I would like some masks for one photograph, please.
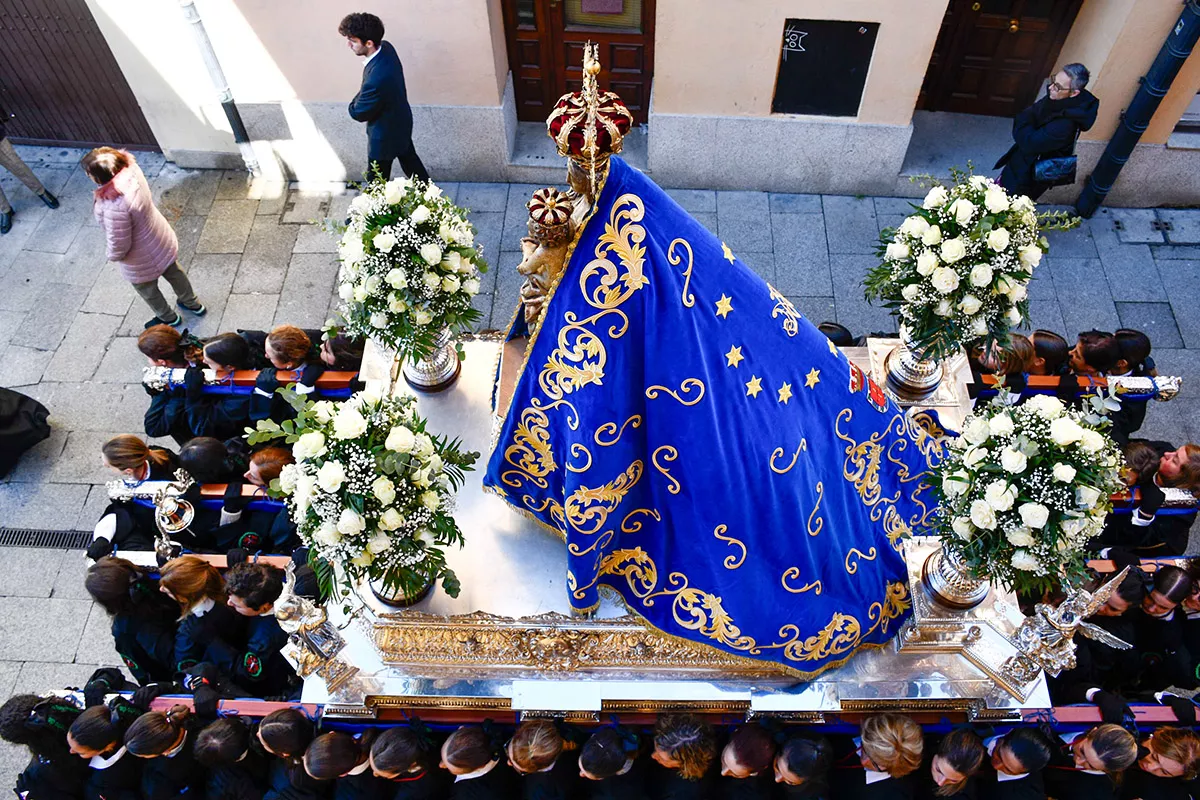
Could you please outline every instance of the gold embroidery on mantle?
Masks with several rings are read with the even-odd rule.
[[[517,469],[504,471],[500,476],[503,483],[514,488],[520,488],[526,479],[543,489],[548,487],[545,477],[555,470],[556,466],[551,448],[547,416],[543,410],[528,406],[522,413],[513,435],[513,444],[506,448],[504,455],[505,460]]]
[[[803,437],[800,443],[787,466],[782,469],[777,468],[775,462],[784,455],[785,451],[782,447],[778,447],[772,452],[769,465],[772,471],[778,474],[784,474],[794,467],[800,453],[807,450],[807,440]]]
[[[604,486],[593,488],[582,486],[569,495],[564,503],[566,516],[574,530],[581,534],[588,535],[595,533],[604,526],[610,513],[618,507],[626,495],[639,480],[643,471],[643,462],[635,459],[626,470]]]
[[[857,556],[863,560],[872,561],[876,559],[878,554],[875,547],[870,547],[868,552],[864,553],[856,548],[851,547],[847,553],[844,562],[845,569],[848,574],[855,574],[858,569],[858,560],[851,562],[851,556]]]
[[[571,457],[576,457],[581,454],[586,457],[586,462],[582,467],[577,467],[567,464],[566,469],[573,473],[579,473],[587,471],[591,467],[592,461],[592,457],[590,452],[584,444],[580,443],[573,443],[570,449]]]
[[[655,597],[672,597],[672,614],[676,623],[684,629],[695,631],[704,636],[734,649],[748,651],[755,655],[759,652],[753,638],[744,635],[724,608],[720,597],[690,586],[688,579],[683,573],[675,572],[669,575],[667,581],[669,587],[647,596],[643,600],[644,605],[653,606]]]
[[[703,399],[705,392],[705,384],[697,378],[686,378],[682,382],[678,393],[670,388],[659,385],[648,386],[645,392],[647,399],[656,399],[660,391],[664,392],[685,406],[694,406]],[[684,397],[698,387],[699,393],[695,399],[685,401]]]
[[[668,445],[664,445],[657,448],[652,455],[652,465],[671,482],[667,490],[673,494],[678,495],[681,490],[681,484],[670,473],[668,469],[659,464],[659,452],[665,453],[661,459],[665,462],[673,462],[678,456],[678,451],[673,447]]]
[[[661,516],[657,510],[646,508],[638,508],[628,513],[622,521],[620,527],[623,533],[638,533],[643,527],[642,522],[632,519],[635,515],[642,514],[646,514],[650,516],[657,522],[661,522]]]
[[[714,530],[714,535],[716,539],[727,543],[739,547],[741,551],[740,557],[729,555],[724,559],[723,564],[726,569],[733,570],[738,569],[745,561],[747,554],[747,548],[743,542],[731,536],[723,535],[727,533],[727,526],[723,524],[718,524]]]
[[[683,274],[685,279],[681,294],[681,301],[684,307],[691,308],[695,305],[694,295],[689,291],[690,281],[694,265],[692,248],[689,242],[682,238],[676,238],[670,244],[667,251],[668,261],[673,265],[679,265],[683,259],[675,250],[676,245],[682,245],[686,251],[688,264]]]
[[[562,506],[558,502],[552,498],[544,498],[539,505],[530,495],[524,495],[521,500],[529,510],[535,513],[543,513],[549,508],[551,517],[559,528],[555,532],[560,536],[564,536],[565,524],[565,517]],[[535,520],[540,521],[535,516]]]
[[[813,589],[815,594],[820,595],[822,592],[822,583],[819,579],[798,588],[793,587],[788,585],[788,581],[799,579],[800,575],[800,571],[798,567],[790,567],[781,575],[781,584],[785,590],[790,593],[797,594],[804,593]]]
[[[823,498],[823,483],[818,481],[815,487],[817,494],[817,500],[807,522],[807,531],[810,536],[817,536],[823,528],[824,519],[816,516]]]
[[[621,425],[619,431],[615,422],[611,422],[605,423],[599,426],[594,433],[593,439],[596,444],[602,447],[608,447],[617,444],[622,436],[626,427],[630,425],[635,429],[640,426],[642,419],[640,415],[635,414],[630,417]],[[611,440],[605,442],[601,438],[602,434],[607,435],[611,435],[615,434]]]
[[[800,314],[791,302],[774,288],[768,284],[771,299],[776,302],[771,315],[773,319],[783,316],[783,329],[790,338],[798,334],[798,321]]]

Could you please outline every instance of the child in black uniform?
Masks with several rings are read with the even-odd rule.
[[[829,796],[829,774],[833,761],[833,747],[826,737],[812,737],[794,733],[785,740],[774,760],[774,776],[779,797],[788,800],[826,800]]]
[[[720,776],[717,781],[715,797],[725,800],[763,798],[771,796],[774,780],[772,768],[775,757],[775,743],[772,734],[762,725],[755,723],[747,723],[735,729],[720,754]]]
[[[873,800],[909,800],[914,797],[917,784],[915,773],[922,763],[923,743],[922,729],[911,719],[900,714],[877,714],[867,718],[861,724],[861,735],[856,741],[856,749],[850,751],[833,772],[833,793],[840,798],[869,798]]]
[[[250,369],[250,354],[248,344],[235,333],[225,333],[206,341],[201,352],[203,365],[188,369],[185,378],[185,410],[188,426],[193,436],[208,436],[224,439],[240,436],[250,421],[251,394],[232,393],[226,394],[204,391],[204,367],[214,370],[221,379],[230,378],[233,371]]]
[[[267,766],[264,758],[250,748],[250,738],[247,724],[235,717],[225,717],[210,723],[196,736],[195,753],[196,760],[210,771],[207,779],[205,795],[206,800],[260,800],[266,779]]]
[[[375,731],[371,730],[356,737],[342,732],[330,732],[319,735],[310,744],[303,757],[304,767],[309,776],[316,780],[334,782],[334,800],[390,800],[393,790],[390,783],[374,775],[369,765],[369,754]]]
[[[553,722],[545,720],[531,720],[520,724],[505,748],[509,764],[518,775],[521,797],[525,800],[571,800],[577,796],[579,789],[578,773],[572,759],[562,757],[565,742]]]
[[[1037,728],[1016,728],[1001,736],[991,737],[983,742],[989,753],[991,770],[981,774],[979,780],[980,795],[983,800],[1045,800],[1045,791],[1042,773],[1050,759],[1054,744]]]
[[[330,370],[359,372],[364,352],[364,340],[351,338],[342,333],[329,339],[325,339],[321,342],[320,351],[321,360]]]
[[[287,696],[300,687],[294,670],[279,651],[288,642],[288,635],[282,631],[274,615],[274,604],[283,590],[284,570],[264,563],[243,562],[233,566],[224,574],[228,597],[227,604],[244,619],[246,630],[245,644],[241,647],[231,647],[227,640],[215,640],[210,646],[210,652],[218,669],[231,678],[236,685],[246,688],[257,697],[272,697]]]
[[[144,423],[146,435],[157,438],[171,436],[181,446],[193,436],[187,417],[185,388],[181,386],[159,390],[143,386],[150,399],[150,405],[145,414]],[[191,366],[185,352],[181,332],[165,324],[152,326],[139,335],[137,346],[152,366],[185,369]]]
[[[179,603],[182,614],[176,635],[175,652],[176,672],[184,672],[200,662],[214,662],[216,649],[209,646],[215,642],[229,648],[228,641],[241,641],[244,637],[244,624],[241,617],[228,607],[224,583],[218,571],[202,558],[192,555],[186,555],[169,561],[160,571],[160,591]]]
[[[125,732],[124,743],[129,753],[145,761],[142,771],[141,787],[143,800],[197,800],[203,796],[206,778],[204,766],[197,761],[194,754],[195,737],[201,724],[186,706],[176,705],[167,712],[149,712],[138,717]]]
[[[256,731],[256,737],[265,752],[274,757],[270,761],[268,773],[268,789],[263,800],[322,800],[330,795],[333,789],[331,782],[317,781],[309,777],[303,766],[302,758],[314,735],[313,723],[296,708],[285,708],[270,713],[261,720]]]
[[[1121,787],[1121,800],[1189,800],[1192,796],[1185,782],[1194,780],[1200,767],[1200,737],[1194,731],[1171,727],[1160,727],[1142,742],[1141,755],[1135,767],[1126,771]]]
[[[636,735],[619,727],[605,727],[594,733],[582,747],[578,760],[579,772],[583,782],[581,796],[585,795],[593,800],[647,800],[649,796],[646,789],[644,764],[638,760],[639,744]]]
[[[923,781],[919,795],[926,798],[944,797],[973,798],[977,797],[977,782],[974,778],[984,765],[988,754],[979,736],[968,728],[958,728],[942,736],[930,761],[929,769],[925,774],[927,780]]]
[[[1116,724],[1104,723],[1085,731],[1059,735],[1060,744],[1052,755],[1050,766],[1043,772],[1047,796],[1061,800],[1111,800],[1116,797],[1122,773],[1135,762],[1137,755],[1137,742],[1130,733]]]
[[[461,727],[452,733],[442,745],[440,766],[455,777],[449,796],[453,800],[513,800],[519,796],[515,775],[503,760],[503,746],[492,731],[485,731],[482,726],[469,725]]]
[[[399,726],[386,729],[375,740],[371,747],[369,762],[372,770],[376,776],[391,783],[394,790],[391,800],[439,800],[448,794],[451,781],[449,773],[433,766],[433,743],[429,731],[414,718],[407,727]]]
[[[655,727],[652,760],[656,763],[650,767],[648,780],[652,796],[664,800],[686,800],[709,797],[717,775],[717,744],[713,728],[696,716],[684,714],[659,716]]]
[[[112,438],[102,446],[102,462],[120,475],[121,480],[129,487],[135,487],[146,481],[168,481],[174,479],[174,473],[180,466],[174,453],[163,448],[147,445],[140,437],[130,434],[123,434]],[[99,545],[95,551],[89,550],[89,555],[111,553],[113,547],[122,549],[144,551],[153,549],[156,529],[153,509],[133,502],[113,501],[107,506],[95,528],[94,538]]]
[[[140,800],[142,761],[129,754],[123,744],[123,737],[128,726],[141,714],[140,710],[118,697],[111,704],[93,706],[85,710],[72,724],[67,734],[67,743],[73,753],[86,761],[88,768],[88,777],[84,792],[84,800]]]
[[[295,390],[298,394],[306,395],[314,391],[316,381],[325,370],[325,365],[321,362],[319,352],[315,352],[310,338],[304,331],[294,326],[284,325],[275,327],[267,336],[265,342],[265,354],[273,366],[260,371],[251,400],[250,413],[252,422],[268,418],[278,423],[295,418],[296,412],[275,392],[279,387],[286,384],[278,381],[277,371],[298,371]]]
[[[0,708],[0,740],[27,747],[32,759],[18,776],[15,791],[20,795],[31,799],[73,797],[81,797],[86,777],[86,767],[68,748],[64,733],[80,714],[79,709],[69,701],[53,695],[46,697],[29,694],[18,694],[8,699]]]
[[[150,578],[142,568],[124,559],[106,556],[91,566],[85,579],[85,586],[90,596],[108,612],[116,650],[137,682],[142,685],[157,681],[170,681],[174,674],[175,620],[179,609],[158,590],[157,582]]]

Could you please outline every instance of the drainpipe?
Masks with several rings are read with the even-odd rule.
[[[1121,116],[1121,122],[1087,181],[1075,205],[1076,213],[1089,219],[1106,197],[1141,136],[1147,128],[1155,112],[1200,36],[1200,0],[1185,0],[1184,9],[1149,70],[1141,80],[1141,85],[1128,107]]]
[[[195,5],[194,0],[179,0],[181,10],[193,33],[223,108],[247,171],[254,176],[261,176],[261,170],[227,80],[205,28],[203,21]]]

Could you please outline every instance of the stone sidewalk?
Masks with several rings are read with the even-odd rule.
[[[144,360],[134,343],[150,313],[104,257],[104,238],[91,216],[92,184],[77,166],[81,151],[41,148],[18,148],[63,206],[51,212],[3,171],[0,182],[17,211],[13,231],[0,238],[0,383],[40,399],[51,411],[52,436],[31,451],[0,485],[0,527],[91,530],[107,501],[103,483],[112,477],[100,464],[100,445],[114,434],[141,431],[147,400],[139,381]],[[158,202],[180,235],[180,259],[210,312],[200,320],[185,314],[189,329],[202,336],[239,328],[268,328],[280,322],[319,328],[334,303],[335,239],[322,228],[322,221],[344,219],[351,196],[340,186],[298,188],[249,186],[240,172],[186,171],[148,154],[139,158]],[[1031,289],[1033,324],[1068,335],[1092,328],[1136,327],[1150,334],[1161,373],[1184,376],[1184,391],[1174,402],[1152,405],[1142,434],[1177,442],[1200,440],[1200,210],[1124,210],[1103,211],[1076,231],[1051,235],[1052,247]],[[906,199],[679,190],[670,194],[813,321],[836,320],[858,334],[895,328],[888,313],[863,301],[861,284],[882,227],[898,225],[910,206]],[[80,553],[0,548],[0,699],[12,692],[80,683],[99,664],[116,664],[104,614],[84,594]],[[519,241],[525,233],[525,203],[536,185],[444,184],[447,195],[471,210],[490,270],[477,301],[485,328],[504,328],[517,304]],[[0,749],[0,781],[12,772],[17,753]]]

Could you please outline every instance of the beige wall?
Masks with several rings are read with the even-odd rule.
[[[654,106],[657,113],[723,116],[769,116],[786,18],[848,20],[881,23],[857,121],[898,125],[909,124],[948,0],[894,2],[867,0],[658,0],[655,51]]]

